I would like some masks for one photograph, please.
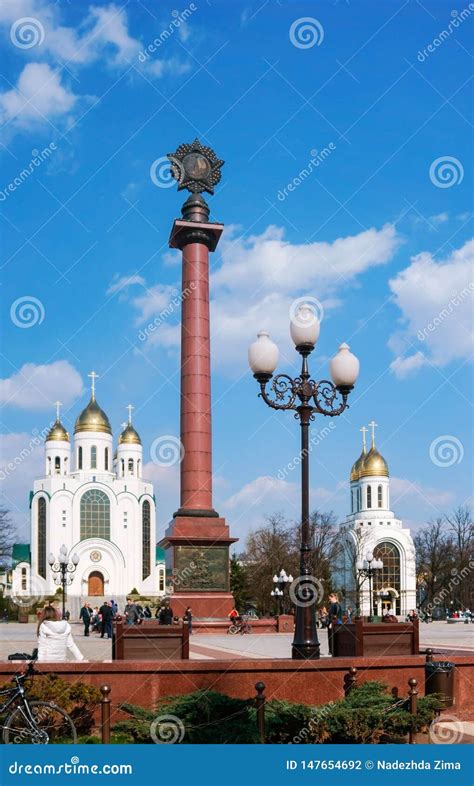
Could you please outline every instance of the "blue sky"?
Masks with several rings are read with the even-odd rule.
[[[147,473],[156,486],[158,538],[178,503],[178,466],[157,466],[149,452],[156,439],[179,436],[179,310],[175,309],[145,341],[141,331],[172,302],[180,283],[179,256],[167,248],[168,233],[185,197],[169,184],[161,158],[182,142],[199,138],[225,160],[221,182],[210,202],[212,218],[226,224],[226,233],[211,260],[215,505],[239,538],[276,510],[298,519],[299,476],[284,469],[298,452],[299,428],[289,413],[272,413],[257,397],[256,384],[247,369],[246,349],[260,327],[267,327],[281,348],[281,369],[298,371],[298,360],[288,337],[288,311],[296,298],[307,296],[320,301],[325,315],[311,367],[317,379],[327,377],[327,362],[341,341],[347,341],[361,360],[361,374],[349,408],[311,454],[312,506],[335,510],[341,519],[348,511],[347,478],[360,446],[359,428],[374,418],[379,425],[377,441],[392,474],[392,507],[412,528],[469,499],[471,491],[472,269],[472,32],[474,8],[443,2],[222,2],[207,0],[178,6],[167,2],[95,3],[12,0],[0,9],[3,58],[0,88],[2,135],[2,413],[4,494],[23,538],[28,531],[28,490],[42,466],[42,449],[34,438],[51,420],[53,400],[64,401],[63,419],[69,430],[88,397],[88,371],[98,371],[98,398],[118,435],[129,401],[135,405],[134,420],[143,441]],[[314,433],[329,424],[321,417],[314,422]],[[34,297],[31,313],[21,306]]]

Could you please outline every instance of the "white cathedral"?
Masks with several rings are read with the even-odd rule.
[[[95,603],[104,598],[113,599],[123,605],[126,595],[135,590],[148,597],[165,595],[165,571],[164,552],[155,545],[156,516],[153,484],[142,478],[143,457],[141,439],[132,424],[130,404],[128,421],[119,436],[115,454],[111,427],[107,416],[97,403],[95,395],[95,373],[92,372],[92,397],[75,422],[73,445],[60,419],[58,402],[56,419],[45,439],[44,475],[35,480],[30,496],[31,520],[31,560],[18,546],[14,548],[11,594],[43,597],[54,594],[58,590],[50,564],[53,557],[57,560],[62,546],[66,547],[69,563],[75,554],[79,559],[67,593],[68,606],[73,613],[77,613],[80,601],[86,598]]]
[[[342,542],[342,563],[334,573],[333,578],[343,596],[344,606],[359,609],[362,616],[382,615],[388,610],[403,620],[409,611],[416,608],[416,572],[414,544],[409,529],[405,527],[390,508],[390,482],[387,462],[375,447],[375,430],[376,424],[373,420],[370,425],[372,430],[371,446],[368,452],[366,446],[366,428],[362,427],[363,441],[362,452],[354,464],[350,474],[350,489],[351,511],[341,528]],[[384,567],[375,570],[371,583],[361,570],[377,563],[380,559]],[[372,557],[371,564],[366,560]]]

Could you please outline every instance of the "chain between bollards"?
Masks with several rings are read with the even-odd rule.
[[[409,705],[409,710],[411,717],[411,723],[409,735],[409,744],[416,744],[416,734],[415,725],[417,713],[417,700],[418,692],[417,688],[418,682],[414,677],[408,680],[409,689],[408,693]]]
[[[102,744],[110,744],[110,730],[111,708],[111,702],[109,695],[112,689],[107,685],[100,686],[100,691],[102,695],[101,704],[101,740]]]
[[[255,687],[257,693],[255,700],[257,719],[257,726],[260,739],[260,743],[265,744],[265,708],[266,698],[264,693],[265,685],[263,682],[256,682]]]

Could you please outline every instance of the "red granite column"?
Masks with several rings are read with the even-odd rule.
[[[184,452],[181,468],[181,510],[212,511],[211,379],[210,375],[209,282],[209,251],[204,243],[189,243],[183,247],[182,262],[182,299],[181,360],[181,440]]]

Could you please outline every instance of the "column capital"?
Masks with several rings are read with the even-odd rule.
[[[224,224],[206,223],[202,223],[194,221],[189,221],[181,219],[176,219],[173,224],[169,240],[169,246],[172,248],[177,248],[181,250],[187,245],[193,243],[199,243],[207,246],[210,251],[214,251],[217,246],[221,235],[224,228]]]

